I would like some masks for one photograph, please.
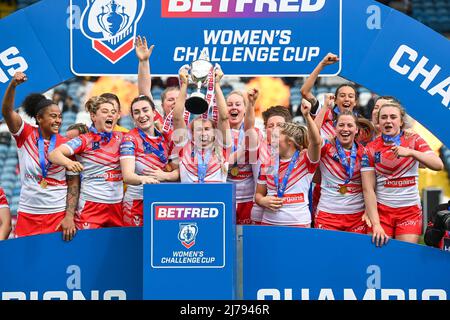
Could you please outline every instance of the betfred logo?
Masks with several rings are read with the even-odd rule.
[[[167,18],[234,18],[238,17],[243,18],[255,18],[259,17],[264,18],[276,16],[278,17],[288,15],[292,15],[301,12],[315,12],[319,11],[325,6],[326,0],[162,0],[162,17]]]
[[[155,220],[177,220],[200,219],[216,218],[219,216],[219,212],[218,208],[214,207],[196,206],[179,206],[181,205],[173,206],[164,206],[155,206]]]
[[[120,60],[134,49],[134,40],[136,33],[137,24],[145,8],[145,0],[89,0],[82,14],[80,25],[82,34],[92,40],[92,48],[112,63],[114,64]]]

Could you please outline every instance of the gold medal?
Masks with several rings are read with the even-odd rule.
[[[343,185],[339,187],[339,193],[343,194],[343,195],[347,193],[348,189],[347,190],[347,186]]]
[[[47,182],[45,179],[42,179],[40,183],[40,187],[44,189],[47,188],[48,183]]]
[[[239,169],[238,166],[234,166],[232,167],[230,172],[233,177],[237,177],[239,173]]]

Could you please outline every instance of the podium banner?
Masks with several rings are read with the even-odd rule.
[[[73,240],[69,242],[63,241],[61,232],[15,239],[0,241],[0,300],[133,300],[142,299],[142,232],[142,228],[108,228],[97,230],[83,230],[78,232]]]
[[[450,278],[443,274],[450,266],[450,253],[424,246],[391,240],[385,246],[378,248],[371,242],[371,236],[335,231],[286,227],[244,226],[243,263],[244,299],[273,300],[448,300],[450,291]]]
[[[235,215],[235,197],[234,184],[203,184],[167,183],[154,185],[144,185],[144,192],[143,283],[143,299],[234,299],[236,294],[236,244]]]

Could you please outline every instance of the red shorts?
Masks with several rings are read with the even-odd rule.
[[[106,227],[119,227],[124,225],[123,222],[122,203],[109,204],[86,201],[80,200],[79,206],[76,214],[75,221],[77,229],[96,229]]]
[[[330,230],[343,231],[363,234],[367,234],[367,224],[362,219],[364,211],[358,213],[352,214],[334,214],[318,210],[315,219],[315,228],[322,229]]]
[[[17,219],[16,226],[14,232],[16,237],[20,237],[57,232],[56,228],[65,216],[65,211],[49,214],[34,214],[24,213],[19,211],[17,214]]]
[[[261,222],[260,225],[267,226],[285,226],[292,227],[307,228],[311,228],[311,224],[304,224],[288,225],[278,225],[270,224],[265,222]]]
[[[397,235],[410,234],[421,235],[423,222],[422,217],[422,208],[418,205],[404,207],[394,208],[378,203],[377,202],[377,207],[381,225],[388,236],[393,237]]]
[[[124,226],[143,226],[143,201],[141,198],[140,200],[124,201],[123,204],[123,220]]]
[[[238,203],[237,205],[236,214],[236,224],[241,225],[248,225],[252,224],[251,216],[251,212],[253,207],[253,201],[249,201],[249,202]]]

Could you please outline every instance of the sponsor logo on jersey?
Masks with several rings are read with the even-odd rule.
[[[303,193],[299,193],[295,194],[285,194],[283,197],[283,204],[289,204],[302,203],[305,201]]]
[[[406,177],[402,178],[386,180],[384,186],[384,187],[389,188],[404,188],[408,187],[413,186],[416,184],[416,180],[415,177]]]

